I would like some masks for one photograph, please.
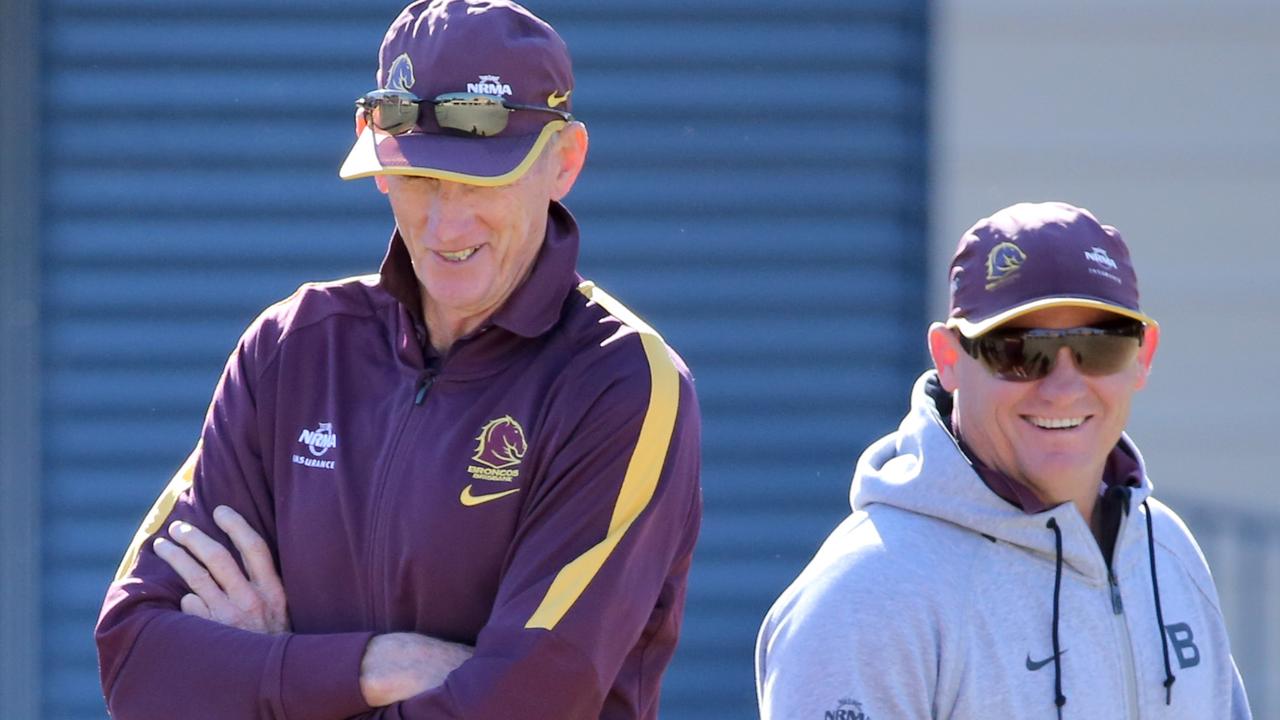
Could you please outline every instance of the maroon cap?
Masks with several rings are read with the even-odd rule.
[[[377,88],[405,90],[426,101],[446,93],[476,93],[498,97],[510,103],[544,107],[570,112],[573,77],[567,46],[551,26],[520,5],[504,0],[421,0],[406,7],[389,27],[380,49]],[[417,128],[395,137],[364,128],[340,170],[340,178],[351,179],[381,174],[426,176],[478,185],[496,186],[514,182],[528,170],[550,137],[566,123],[548,113],[518,110],[511,113],[506,128],[493,136],[481,137],[439,127],[429,104],[422,105]]]
[[[951,311],[947,324],[974,338],[1014,318],[1043,308],[1068,306],[1097,308],[1155,325],[1154,320],[1140,311],[1137,277],[1127,248],[1116,228],[1100,224],[1089,211],[1061,202],[1014,204],[976,223],[961,239],[950,266]]]

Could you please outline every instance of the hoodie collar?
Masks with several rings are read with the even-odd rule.
[[[1024,484],[1015,480],[1004,473],[987,465],[975,454],[958,431],[952,417],[944,417],[945,425],[955,439],[958,446],[973,467],[974,471],[989,489],[1003,499],[1029,515],[1046,511],[1050,506]],[[1117,486],[1135,487],[1141,484],[1138,463],[1127,450],[1123,443],[1117,443],[1107,457],[1098,490],[1099,497],[1104,496],[1109,488]]]
[[[923,373],[913,388],[910,411],[903,419],[897,431],[872,444],[859,459],[850,491],[853,510],[864,510],[877,503],[949,522],[1050,558],[1054,557],[1053,536],[1044,529],[1047,517],[1055,517],[1062,530],[1065,562],[1097,583],[1105,582],[1107,569],[1088,524],[1069,502],[1032,516],[990,491],[976,472],[945,425],[951,406],[930,385],[938,385],[935,371]],[[1132,503],[1137,506],[1152,492],[1139,451],[1124,434],[1119,444],[1136,465],[1137,486],[1131,488]]]
[[[501,327],[517,335],[528,338],[540,336],[557,323],[565,297],[577,283],[576,267],[579,245],[579,229],[571,213],[560,202],[552,201],[550,205],[545,238],[529,274],[485,324]],[[425,326],[421,304],[421,288],[413,268],[411,257],[397,228],[392,235],[380,271],[380,285],[404,306],[417,325]]]

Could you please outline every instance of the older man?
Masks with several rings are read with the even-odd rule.
[[[951,317],[928,328],[928,344],[936,368],[916,382],[909,412],[897,431],[872,445],[859,460],[851,491],[854,511],[767,615],[758,640],[756,681],[764,719],[897,720],[1020,718],[1249,718],[1248,702],[1233,661],[1213,581],[1193,537],[1174,513],[1154,498],[1141,456],[1125,430],[1133,395],[1146,381],[1160,336],[1155,322],[1140,310],[1136,274],[1121,236],[1086,211],[1063,203],[1017,204],[979,222],[965,234],[951,263]]]
[[[197,448],[141,527],[108,594],[97,629],[103,688],[117,718],[654,718],[661,678],[675,648],[700,511],[698,411],[687,369],[656,333],[603,291],[575,274],[579,229],[561,201],[574,184],[587,153],[587,132],[572,115],[573,76],[565,44],[550,26],[513,2],[438,0],[410,4],[392,24],[381,46],[377,89],[358,100],[357,140],[340,173],[344,178],[373,177],[388,196],[396,226],[380,274],[305,286],[258,317],[232,354],[213,398]]]

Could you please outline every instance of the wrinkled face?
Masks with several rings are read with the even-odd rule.
[[[1157,338],[1152,330],[1144,340],[1144,346],[1132,364],[1115,374],[1095,378],[1081,373],[1067,348],[1061,348],[1053,371],[1041,380],[1026,382],[1005,381],[993,376],[981,363],[964,352],[954,337],[955,361],[950,372],[939,370],[945,388],[955,393],[955,414],[963,439],[983,462],[1033,489],[1044,501],[1060,502],[1099,483],[1107,455],[1117,443],[1129,417],[1132,395],[1144,385]],[[1110,313],[1095,309],[1069,307],[1044,309],[1010,321],[1005,327],[1060,329],[1092,325],[1115,318]]]
[[[452,323],[471,318],[484,318],[496,311],[528,274],[543,242],[550,200],[555,196],[555,168],[548,148],[528,172],[514,183],[496,187],[483,187],[423,177],[386,176],[387,192],[395,219],[408,250],[423,294],[429,326],[433,319]]]

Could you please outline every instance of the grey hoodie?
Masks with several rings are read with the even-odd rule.
[[[1143,468],[1117,536],[1111,574],[1087,523],[1070,502],[1030,515],[993,494],[976,474],[943,423],[933,396],[942,392],[931,371],[914,385],[911,409],[897,431],[871,445],[858,461],[851,489],[853,512],[829,537],[812,561],[769,611],[758,636],[756,663],[758,697],[763,720],[870,720],[1060,718],[1087,720],[1141,719],[1240,720],[1252,717],[1232,656],[1214,585],[1203,555],[1185,525],[1170,509],[1150,497],[1152,487]],[[1120,443],[1142,465],[1140,454],[1126,435]]]

